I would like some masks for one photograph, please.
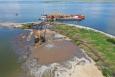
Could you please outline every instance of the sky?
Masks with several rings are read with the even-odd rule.
[[[72,1],[85,2],[115,2],[115,0],[0,0],[1,1]]]

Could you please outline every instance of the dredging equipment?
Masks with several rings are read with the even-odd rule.
[[[85,16],[84,15],[76,14],[67,14],[69,15],[63,14],[45,14],[47,15],[42,15],[40,19],[42,20],[49,21],[55,21],[53,20],[58,21],[65,21],[63,20],[68,21],[80,21],[85,19]]]
[[[45,38],[46,34],[47,24],[46,22],[41,22],[39,23],[35,24],[37,23],[32,23],[32,29],[31,27],[32,30],[29,35],[28,38],[29,40],[32,36],[33,35],[34,36],[34,40],[35,46],[41,45],[42,43],[46,42],[46,36]]]

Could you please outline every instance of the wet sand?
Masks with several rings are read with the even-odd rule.
[[[35,58],[37,58],[39,63],[42,64],[46,64],[58,62],[64,61],[69,59],[73,57],[73,56],[77,56],[77,54],[79,54],[78,57],[82,57],[84,56],[80,53],[82,53],[79,47],[76,46],[69,41],[65,40],[55,40],[50,43],[47,43],[44,45],[38,48],[33,48],[32,50],[34,51],[32,53]]]
[[[69,58],[73,58],[75,56],[79,58],[82,58],[83,57],[87,59],[84,54],[80,49],[79,47],[74,44],[69,40],[66,39],[67,37],[61,35],[55,32],[48,29],[46,31],[46,40],[47,38],[46,44],[45,42],[42,46],[35,48],[37,47],[32,47],[32,55],[38,60],[39,64],[49,64],[59,62],[65,61],[71,59]]]

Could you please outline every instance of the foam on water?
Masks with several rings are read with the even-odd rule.
[[[44,45],[48,48],[53,48],[55,46],[52,44],[51,44]]]

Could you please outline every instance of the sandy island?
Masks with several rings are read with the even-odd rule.
[[[65,36],[59,34],[55,32],[55,36],[53,36],[53,40],[44,44],[38,48],[34,48],[33,45],[33,40],[29,41],[29,42],[26,40],[28,35],[29,35],[29,32],[26,33],[20,34],[19,37],[16,37],[16,41],[15,42],[16,46],[15,46],[17,50],[16,52],[18,55],[19,59],[20,60],[18,61],[22,63],[22,67],[26,72],[27,70],[29,74],[34,76],[37,77],[77,77],[103,77],[102,73],[101,72],[97,67],[95,64],[95,62],[89,57],[87,55],[83,49],[81,49],[73,44],[69,38]],[[9,28],[20,27],[22,26],[21,24],[23,23],[0,23],[0,27],[7,27]],[[75,26],[79,28],[83,28],[92,30],[96,32],[99,32],[109,37],[114,38],[115,38],[115,36],[105,33],[101,31],[96,30],[91,28],[77,25],[69,24],[67,25],[74,26]],[[52,36],[52,31],[48,30],[47,35],[50,35],[48,36],[49,38],[51,34]],[[29,31],[31,31],[30,29]]]
[[[49,41],[42,45],[38,48],[33,47],[33,46],[34,43],[32,38],[31,41],[27,41],[27,37],[29,34],[31,30],[28,30],[28,31],[22,34],[21,34],[17,37],[16,38],[15,42],[16,52],[17,56],[18,54],[19,61],[22,65],[22,68],[26,71],[28,71],[28,75],[29,74],[35,77],[103,77],[102,73],[96,65],[96,63],[87,55],[83,49],[81,49],[72,43],[71,41],[72,40],[67,37],[62,35],[55,32],[55,35],[52,37],[51,38],[53,32],[51,30],[47,30],[47,37],[50,37],[51,40],[52,38],[52,41]],[[23,23],[0,23],[0,27],[11,28],[20,27],[22,26],[21,24]],[[115,38],[115,36],[105,33],[101,31],[100,31],[87,27],[76,25],[70,24],[68,24],[66,25],[75,26],[79,28],[82,28],[92,30],[96,32],[99,32],[109,37],[114,38]],[[40,22],[35,22],[38,23]]]
[[[22,63],[22,67],[26,72],[27,70],[29,74],[34,76],[35,77],[77,77],[75,76],[82,77],[103,77],[102,73],[101,72],[97,67],[95,64],[95,62],[89,57],[87,55],[84,51],[72,43],[71,41],[72,40],[67,37],[57,33],[53,34],[53,37],[52,34],[53,32],[49,30],[47,30],[47,37],[51,38],[53,39],[49,41],[42,45],[38,48],[35,48],[33,45],[33,40],[29,41],[27,41],[27,37],[29,33],[25,33],[21,35],[16,40],[16,44],[19,50],[18,53],[20,61]]]
[[[67,37],[50,30],[47,30],[47,37],[51,39],[51,40],[42,45],[38,48],[33,47],[33,46],[34,43],[32,38],[31,41],[27,41],[27,37],[29,34],[31,30],[30,30],[22,34],[20,34],[17,38],[16,36],[15,44],[16,44],[15,46],[17,50],[16,53],[18,55],[19,61],[22,65],[22,68],[26,71],[28,71],[28,75],[29,74],[35,77],[103,77],[102,73],[95,64],[96,64],[85,52],[83,49],[81,49],[72,43],[71,41],[72,40]],[[87,27],[80,26],[78,25],[69,24],[67,25],[74,26],[81,28],[89,29],[94,31],[99,32],[109,37],[114,38],[115,38],[115,36],[105,33],[101,31],[100,31]],[[23,26],[19,23],[0,23],[0,26],[5,27],[20,27]],[[52,35],[53,33],[53,37]]]

